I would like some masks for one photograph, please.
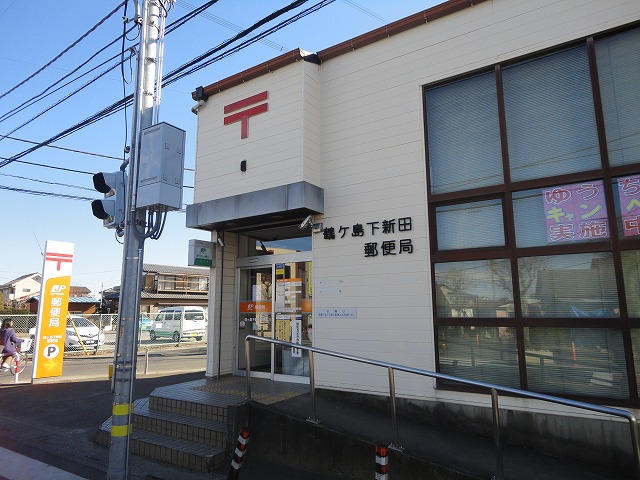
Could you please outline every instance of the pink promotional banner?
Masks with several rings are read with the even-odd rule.
[[[551,243],[576,241],[609,238],[610,233],[607,218],[607,212],[603,184],[603,180],[553,187],[542,191],[546,224],[547,241]]]
[[[624,236],[636,236],[640,235],[640,176],[629,176],[617,179],[618,189],[618,193],[620,204],[621,217],[623,228]]]

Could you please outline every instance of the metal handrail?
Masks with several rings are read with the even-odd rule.
[[[404,449],[400,446],[396,406],[394,371],[398,371],[465,384],[490,390],[493,417],[494,439],[496,450],[496,480],[504,480],[502,448],[500,434],[500,419],[498,401],[498,392],[600,413],[615,416],[627,420],[629,424],[636,475],[636,479],[640,480],[640,446],[637,421],[634,415],[626,410],[597,405],[544,394],[537,393],[494,384],[467,379],[382,361],[304,345],[253,335],[247,335],[245,339],[245,349],[247,392],[247,399],[251,401],[251,355],[249,345],[249,341],[258,341],[309,351],[311,414],[309,421],[317,423],[315,401],[314,353],[376,366],[388,369],[390,403],[394,440],[390,447],[399,450]]]

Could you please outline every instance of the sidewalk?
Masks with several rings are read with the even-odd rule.
[[[0,465],[2,465],[2,475],[0,479],[5,480],[31,480],[35,478],[41,478],[49,480],[83,480],[83,478],[68,472],[0,447]]]
[[[109,449],[93,442],[97,429],[111,414],[113,396],[110,391],[110,381],[78,378],[72,381],[63,381],[33,385],[26,383],[1,385],[0,390],[0,443],[0,480],[105,480],[108,469]],[[230,465],[222,467],[211,473],[202,473],[183,469],[134,455],[129,455],[129,474],[131,480],[227,480]],[[293,479],[316,480],[331,480],[335,477],[270,463],[249,454],[238,475],[241,480],[288,480]],[[135,382],[134,399],[148,397],[152,391],[158,387],[188,382],[204,378],[204,371],[163,376],[150,375],[138,377]]]

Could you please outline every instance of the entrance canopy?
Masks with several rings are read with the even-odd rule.
[[[307,215],[324,212],[324,189],[303,181],[295,183],[203,202],[187,206],[186,219],[186,227],[207,230],[227,230],[250,225],[258,225],[278,221],[302,218]]]

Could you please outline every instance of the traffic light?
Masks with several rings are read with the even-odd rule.
[[[108,228],[116,228],[123,224],[125,220],[126,199],[127,176],[122,170],[110,173],[101,172],[93,175],[94,188],[99,192],[104,194],[104,199],[100,200],[94,200],[91,205],[94,216],[103,220],[103,225]]]

